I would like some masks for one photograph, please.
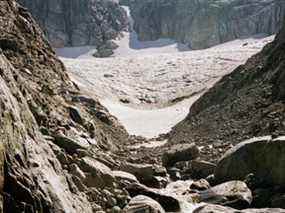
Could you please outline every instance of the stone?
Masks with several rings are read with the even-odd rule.
[[[113,171],[113,174],[115,178],[119,181],[127,181],[131,183],[136,182],[138,182],[137,178],[133,175],[129,173],[121,171]]]
[[[187,144],[183,143],[185,144],[177,144],[170,147],[169,146],[169,151],[163,153],[162,160],[163,166],[168,167],[169,167],[173,166],[176,162],[193,160],[194,159],[198,158],[200,153],[199,148],[194,144]]]
[[[69,114],[71,118],[73,121],[82,125],[83,123],[83,119],[82,117],[79,109],[73,106],[69,106],[68,108]]]
[[[106,186],[110,186],[115,182],[115,178],[111,169],[105,165],[98,161],[90,157],[85,157],[81,159],[80,163],[80,167],[84,172],[86,176],[84,182],[87,186],[92,187],[97,187],[101,188]]]
[[[70,167],[70,173],[79,178],[82,180],[84,180],[86,177],[83,171],[79,168],[77,164],[71,164]]]
[[[161,205],[156,201],[146,196],[142,195],[135,196],[137,197],[132,198],[128,205],[124,208],[124,212],[129,213],[135,213],[139,212],[144,213],[165,213],[165,212]]]
[[[245,183],[241,181],[231,181],[213,187],[203,191],[199,192],[198,191],[198,195],[197,199],[201,202],[211,203],[214,204],[218,204],[235,208],[241,209],[249,207],[252,202],[252,193]]]
[[[274,208],[270,209],[271,208],[261,209],[251,209],[239,210],[241,211],[228,207],[220,206],[218,205],[208,204],[197,208],[192,212],[195,213],[274,213],[284,213],[285,211],[284,209],[278,209]]]
[[[121,209],[119,206],[114,206],[112,209],[112,213],[121,213],[122,210]]]
[[[179,169],[175,167],[172,167],[168,169],[168,174],[169,172],[170,178],[174,181],[176,181],[181,179],[181,176],[180,169]]]
[[[167,185],[165,189],[168,192],[172,194],[174,194],[180,197],[188,193],[188,192],[190,188],[193,183],[193,181],[192,180],[188,180],[184,181],[179,180],[179,181],[172,182]]]
[[[157,201],[163,208],[166,212],[175,212],[180,211],[180,201],[175,198],[169,195],[167,195],[159,190],[152,189],[145,186],[137,183],[134,183],[126,187],[126,189],[129,193],[131,197],[134,197],[139,195],[143,195],[151,198]]]
[[[197,160],[192,160],[190,163],[190,171],[191,177],[196,178],[205,178],[214,173],[216,166],[216,164],[205,161]]]
[[[274,186],[275,185],[285,186],[285,138],[280,137],[280,138],[273,139],[269,136],[264,137],[254,138],[243,142],[228,151],[222,158],[219,162],[217,167],[215,171],[215,177],[218,182],[222,182],[230,180],[243,180],[248,174],[253,173],[255,177],[257,177],[261,183],[270,185]]]
[[[67,153],[72,154],[76,153],[77,151],[77,149],[86,149],[90,146],[88,142],[84,139],[79,137],[75,138],[76,137],[69,137],[62,134],[59,134],[55,136],[54,143],[65,150]]]
[[[146,184],[151,183],[156,175],[158,176],[160,175],[165,176],[166,174],[166,170],[164,167],[156,166],[158,165],[146,164],[137,164],[125,162],[124,164],[123,162],[120,168],[121,170],[132,174],[136,176],[139,181]]]
[[[209,189],[210,187],[210,185],[207,180],[203,179],[202,179],[195,181],[191,184],[190,189],[191,190],[196,190],[200,191]]]

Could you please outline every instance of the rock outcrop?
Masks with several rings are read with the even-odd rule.
[[[250,138],[267,135],[273,135],[274,137],[285,134],[285,98],[284,94],[285,76],[284,68],[285,60],[284,54],[285,36],[285,26],[277,36],[274,42],[268,45],[258,54],[249,59],[246,64],[240,66],[230,74],[224,77],[198,100],[192,106],[189,114],[186,119],[176,126],[171,133],[170,143],[178,143],[186,138],[191,143],[201,146],[201,155],[204,160],[217,161],[224,152],[231,147],[226,144],[236,144]]]
[[[241,143],[227,152],[219,162],[215,172],[215,178],[220,182],[231,180],[243,180],[247,175],[252,174],[259,180],[257,181],[264,185],[275,186],[285,186],[284,178],[285,174],[283,165],[285,164],[285,160],[283,156],[285,156],[285,138],[279,137],[281,138],[271,139],[271,137],[261,137],[259,138],[254,138]]]
[[[134,21],[134,28],[137,33],[140,40],[155,40],[159,38],[172,38],[187,45],[193,49],[198,49],[207,48],[214,45],[238,38],[245,37],[261,33],[266,34],[274,34],[280,29],[285,10],[285,5],[284,1],[276,0],[250,0],[246,1],[242,0],[179,0],[175,1],[171,0],[134,0],[128,2],[131,7],[131,11]]]
[[[54,47],[75,46],[94,45],[98,47],[104,45],[108,40],[113,39],[128,25],[128,21],[126,13],[115,0],[47,0],[43,1],[37,0],[17,0],[29,9],[32,14],[36,19],[46,34],[48,39]]]
[[[0,171],[1,199],[0,212],[25,212],[30,213],[65,212],[74,213],[83,212],[90,213],[101,209],[112,208],[112,205],[126,205],[116,197],[122,197],[123,192],[118,190],[111,196],[107,193],[86,186],[84,180],[89,174],[113,178],[111,171],[100,163],[96,163],[102,167],[92,171],[83,171],[82,161],[86,163],[85,159],[91,159],[96,155],[97,160],[101,159],[105,162],[113,162],[109,159],[104,161],[101,156],[105,156],[104,151],[118,150],[118,144],[123,145],[128,139],[128,135],[122,126],[108,112],[98,101],[82,96],[74,83],[70,80],[62,63],[58,60],[49,44],[45,39],[42,32],[26,9],[20,6],[13,0],[1,0],[0,5],[0,151]],[[108,118],[109,123],[104,122],[98,116],[98,112]]]

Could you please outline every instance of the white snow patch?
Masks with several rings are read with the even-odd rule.
[[[77,47],[69,47],[59,48],[55,49],[56,54],[60,57],[71,58],[91,58],[93,54],[96,50],[96,47],[94,46],[81,46]]]
[[[124,126],[129,133],[129,134],[143,136],[147,138],[153,138],[159,136],[159,134],[168,133],[172,127],[181,121],[186,117],[189,112],[189,107],[197,100],[200,95],[196,95],[196,96],[182,101],[172,106],[160,109],[145,110],[132,108],[115,102],[107,99],[101,100],[101,104],[105,106],[110,112],[112,114],[117,117]]]

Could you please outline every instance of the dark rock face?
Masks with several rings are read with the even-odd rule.
[[[96,203],[105,208],[102,195],[98,192],[87,188],[84,184],[84,178],[89,176],[86,171],[82,172],[79,167],[85,154],[92,158],[94,152],[98,158],[103,150],[116,150],[117,144],[121,144],[128,139],[128,134],[110,114],[102,107],[98,101],[87,98],[81,98],[79,104],[77,96],[82,97],[73,82],[69,79],[63,64],[58,60],[49,44],[43,37],[42,32],[25,8],[20,7],[14,0],[1,0],[0,5],[0,188],[1,194],[0,199],[0,212],[19,212],[30,213],[67,212],[74,213],[83,212],[90,213],[95,211]],[[81,122],[77,123],[71,118],[69,105],[80,109]],[[94,115],[98,111],[106,111],[105,115],[109,117],[113,122],[108,125],[101,121]],[[57,136],[61,136],[59,146],[56,144]]]
[[[247,139],[258,136],[271,135],[276,136],[285,134],[284,76],[285,66],[284,68],[285,58],[285,34],[283,28],[273,43],[268,45],[258,54],[249,59],[247,63],[239,67],[230,74],[224,77],[212,88],[206,93],[191,107],[190,112],[186,119],[175,127],[171,134],[171,138],[170,143],[177,143],[186,138],[190,143],[193,142],[200,146],[208,147],[209,145],[213,146],[210,153],[206,150],[201,148],[201,155],[204,160],[216,161],[230,147],[220,146],[225,143],[236,144]]]
[[[107,41],[116,37],[120,31],[126,27],[128,22],[126,13],[115,1],[111,0],[47,0],[43,1],[39,0],[19,0],[19,2],[29,9],[40,25],[46,34],[48,39],[54,47],[92,45],[101,46]]]
[[[218,0],[179,0],[175,1],[171,0],[134,0],[130,2],[132,15],[135,21],[134,28],[138,35],[140,40],[155,40],[162,37],[166,37],[175,39],[180,42],[187,44],[193,49],[198,49],[207,48],[214,45],[241,37],[262,33],[269,34],[274,34],[280,29],[282,19],[284,15],[285,7],[284,1],[276,0],[250,0],[246,1],[242,0],[228,0],[224,1]]]

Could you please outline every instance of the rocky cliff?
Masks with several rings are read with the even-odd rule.
[[[128,22],[126,13],[118,4],[116,1],[112,0],[50,0],[43,1],[39,0],[19,0],[19,2],[29,9],[32,14],[36,19],[46,34],[48,39],[54,47],[73,46],[79,46],[90,45],[101,46],[107,41],[116,37],[120,31],[126,27]]]
[[[246,64],[240,66],[230,74],[224,77],[212,88],[205,94],[193,105],[187,118],[173,129],[171,138],[171,142],[176,142],[186,138],[204,147],[202,151],[209,160],[215,161],[223,152],[224,148],[240,142],[245,139],[255,136],[271,135],[276,136],[285,134],[285,103],[285,95],[284,91],[285,85],[285,74],[284,70],[285,62],[285,32],[283,28],[277,36],[274,42],[266,46],[262,52],[249,59]],[[211,154],[207,154],[210,149]]]
[[[81,95],[76,86],[69,78],[63,65],[56,57],[48,42],[44,39],[42,32],[25,8],[21,7],[13,0],[1,0],[0,5],[0,144],[0,175],[1,205],[0,212],[26,212],[30,213],[37,212],[66,212],[70,213],[87,212],[92,212],[105,208],[106,198],[97,189],[104,186],[106,190],[110,180],[115,181],[110,168],[118,164],[108,156],[107,152],[119,149],[118,144],[122,145],[128,141],[127,133],[99,102],[88,97]],[[107,166],[99,163],[103,161]]]
[[[134,28],[138,35],[140,40],[155,40],[162,37],[172,38],[187,45],[193,49],[202,49],[237,38],[246,37],[257,34],[274,34],[281,28],[281,21],[284,15],[285,7],[284,1],[276,0],[249,0],[247,1],[241,0],[179,0],[175,1],[171,0],[147,0],[143,1],[137,0],[130,1],[131,11],[135,23]]]

